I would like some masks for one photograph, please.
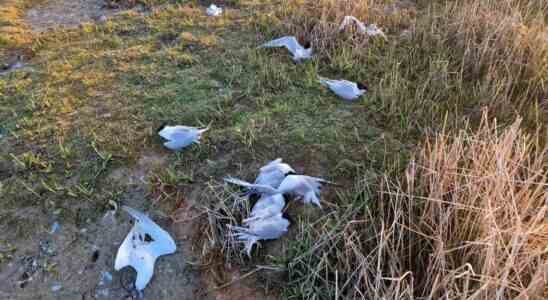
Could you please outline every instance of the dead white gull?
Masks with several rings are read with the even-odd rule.
[[[328,88],[338,96],[343,99],[350,101],[354,100],[358,98],[368,91],[367,85],[361,83],[357,83],[346,80],[335,80],[319,77],[320,84]]]
[[[162,137],[168,141],[163,144],[166,148],[177,151],[182,149],[194,143],[199,144],[203,133],[207,131],[211,127],[202,128],[198,128],[194,127],[177,125],[178,126],[166,126],[164,123],[158,130],[158,134]]]
[[[272,48],[285,47],[292,55],[292,59],[296,62],[303,60],[312,58],[312,48],[309,43],[305,44],[304,47],[300,44],[294,36],[286,36],[276,39],[275,39],[260,46],[260,48]]]
[[[136,270],[137,276],[135,286],[138,291],[143,290],[151,279],[153,275],[155,262],[159,256],[170,254],[176,252],[176,244],[169,234],[143,213],[127,206],[121,207],[135,219],[134,225],[118,250],[115,260],[115,270],[119,270],[129,265]]]
[[[343,30],[348,26],[355,24],[359,33],[364,34],[368,36],[380,36],[387,40],[387,38],[383,31],[379,28],[378,28],[376,24],[372,23],[373,24],[366,25],[355,17],[353,16],[345,16],[340,26],[339,25],[339,30]]]

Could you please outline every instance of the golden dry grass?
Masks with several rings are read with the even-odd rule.
[[[463,132],[451,137],[442,133],[426,141],[415,162],[411,163],[406,173],[405,189],[387,193],[388,201],[402,205],[394,210],[394,225],[405,231],[409,231],[411,244],[398,255],[424,272],[422,277],[418,272],[414,272],[422,291],[421,295],[433,298],[455,298],[510,299],[517,297],[543,298],[548,262],[548,235],[547,208],[548,190],[546,162],[547,149],[538,149],[537,141],[520,131],[520,121],[516,121],[512,126],[500,133],[495,122],[489,122],[485,116],[481,128],[472,135]]]
[[[546,290],[548,266],[548,238],[547,203],[548,195],[547,148],[539,148],[538,141],[521,130],[519,120],[505,130],[500,130],[495,121],[489,121],[485,114],[481,127],[473,133],[464,130],[456,135],[448,135],[443,132],[427,139],[399,182],[384,179],[379,199],[368,203],[366,208],[339,206],[335,219],[326,216],[310,231],[304,231],[300,237],[303,244],[312,243],[297,251],[290,264],[290,278],[296,280],[292,292],[304,298],[321,295],[322,299],[337,297],[352,299],[546,299]],[[350,195],[358,195],[363,186]]]

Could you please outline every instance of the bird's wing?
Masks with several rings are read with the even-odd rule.
[[[133,257],[131,266],[135,269],[137,273],[137,277],[135,282],[135,286],[138,291],[143,290],[152,278],[154,270],[154,265],[157,258],[149,254],[149,253],[137,250],[133,253]]]
[[[149,251],[156,257],[163,255],[170,254],[176,251],[176,244],[167,231],[164,230],[147,216],[147,215],[137,210],[127,206],[122,206],[122,208],[136,220],[134,230],[134,234],[139,234],[143,236],[146,234],[150,235],[151,241],[147,245]]]
[[[260,168],[260,171],[263,172],[271,169],[277,167],[275,166],[281,163],[282,163],[282,158],[278,158],[274,160],[267,163],[267,164]]]
[[[281,37],[270,41],[261,45],[260,47],[263,48],[284,47],[286,47],[288,43],[291,43],[291,40],[295,40],[295,37],[291,36],[284,36],[286,37]]]
[[[273,188],[277,188],[284,179],[284,175],[281,170],[273,169],[267,172],[261,172],[257,177],[254,183],[256,184],[269,186]]]
[[[269,195],[273,195],[278,193],[277,190],[271,187],[266,185],[256,184],[252,184],[248,182],[232,177],[225,177],[224,180],[226,182],[245,187],[245,188],[252,189],[260,193],[269,194]]]
[[[177,134],[182,134],[180,133],[190,132],[194,130],[198,130],[194,127],[184,126],[179,125],[177,126],[166,126],[160,131],[157,133],[166,140],[170,140],[174,138],[171,137]]]
[[[343,30],[348,26],[352,24],[350,23],[355,23],[358,29],[358,32],[362,34],[365,34],[366,32],[366,28],[365,24],[353,16],[345,16],[340,26],[339,25],[339,30]]]
[[[264,44],[259,47],[264,48],[281,47],[285,47],[294,55],[297,53],[298,49],[302,49],[302,47],[294,36],[285,36],[287,37],[282,37],[271,41]]]
[[[268,218],[261,219],[254,222],[252,226],[253,226],[252,230],[253,234],[254,234],[262,239],[276,239],[282,236],[286,232],[290,222],[279,214],[278,215]]]
[[[326,78],[320,77],[319,76],[319,80],[320,84],[326,87],[331,88],[338,86],[340,84],[340,80],[334,80]]]
[[[303,202],[306,203],[311,203],[321,208],[320,200],[318,194],[313,190],[309,190],[303,197]]]

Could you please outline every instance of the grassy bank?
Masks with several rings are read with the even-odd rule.
[[[219,286],[231,279],[222,275],[229,265],[252,271],[256,265],[267,265],[278,272],[259,272],[264,288],[274,288],[286,299],[378,298],[463,298],[543,298],[547,263],[546,184],[547,93],[548,59],[547,4],[543,1],[383,1],[283,0],[279,1],[225,1],[225,14],[219,18],[206,17],[201,1],[173,1],[149,2],[144,11],[126,11],[100,23],[85,23],[79,27],[34,34],[25,29],[18,2],[0,10],[0,31],[18,33],[2,36],[2,60],[19,51],[32,51],[24,68],[0,76],[0,228],[8,233],[3,239],[11,243],[30,236],[48,224],[23,212],[39,206],[41,213],[77,225],[99,218],[107,211],[109,199],[122,204],[133,195],[130,183],[110,177],[121,170],[139,168],[144,156],[153,153],[167,157],[165,165],[145,172],[147,208],[172,215],[185,199],[194,201],[203,213],[196,219],[200,227],[191,241],[203,272],[217,276]],[[224,224],[239,221],[246,207],[235,204],[219,181],[228,174],[251,179],[260,165],[281,156],[301,173],[328,178],[343,185],[322,191],[323,210],[296,204],[287,210],[294,219],[288,235],[278,242],[264,243],[251,261],[240,254],[240,247],[227,237]],[[177,154],[164,151],[154,130],[163,122],[212,126],[203,143]],[[317,57],[301,64],[294,64],[284,51],[256,49],[261,42],[286,33],[313,44]],[[371,92],[354,103],[344,103],[316,83],[317,75],[368,82]],[[362,36],[351,28],[341,32],[337,28],[345,14],[376,23],[387,33],[387,40]]]

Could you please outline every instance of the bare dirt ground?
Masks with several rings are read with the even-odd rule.
[[[96,221],[84,220],[80,227],[73,223],[58,221],[49,213],[37,208],[17,212],[21,217],[31,219],[38,224],[35,234],[28,239],[9,239],[19,241],[11,245],[15,250],[13,254],[14,259],[0,270],[0,299],[131,299],[139,297],[131,287],[136,273],[129,267],[118,272],[113,269],[117,249],[131,228],[131,218],[121,210],[115,214],[111,211]],[[239,270],[233,268],[220,276],[228,279],[228,284],[217,285],[215,278],[201,272],[192,239],[199,227],[198,211],[192,197],[187,197],[181,208],[180,221],[175,222],[168,216],[148,211],[149,215],[162,227],[173,235],[178,248],[175,254],[161,257],[156,264],[154,276],[144,291],[144,299],[242,299],[275,299],[254,288],[251,280],[245,279]],[[146,177],[153,169],[165,166],[166,156],[149,152],[144,154],[133,168],[118,168],[108,175],[108,181],[114,181],[127,187],[123,202],[128,205],[140,209],[151,201],[146,196]]]
[[[26,23],[29,24],[33,31],[44,31],[61,26],[66,27],[75,27],[84,22],[94,21],[101,16],[108,16],[116,13],[117,11],[104,8],[104,0],[49,0],[27,11],[25,18]]]

